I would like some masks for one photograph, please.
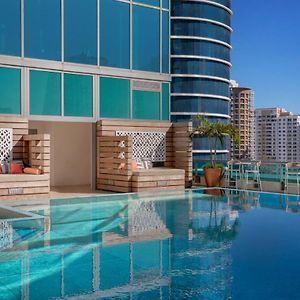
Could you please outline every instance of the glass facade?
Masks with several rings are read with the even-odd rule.
[[[97,0],[64,0],[64,60],[68,62],[97,65]]]
[[[102,118],[169,120],[170,98],[170,17],[168,0],[140,0],[131,2],[126,0],[0,0],[0,62],[12,68],[0,68],[0,85],[1,89],[0,114],[14,114],[40,120],[45,116],[50,120],[63,121],[65,117],[69,121],[80,119],[85,122],[92,121]],[[155,84],[154,90],[133,88],[131,82],[139,80],[149,86]],[[19,69],[14,68],[16,60],[20,66]]]
[[[229,95],[230,64],[231,18],[232,13],[230,9],[232,1],[226,0],[204,2],[196,1],[174,1],[172,4],[172,26],[171,49],[172,60],[171,62],[172,70],[171,103],[172,121],[178,122],[191,120],[196,127],[195,116],[199,113],[206,115],[210,122],[223,123],[228,123],[229,117],[230,100]],[[207,138],[203,137],[195,137],[193,141],[194,160],[194,164],[206,159],[206,152],[209,152],[209,144]],[[226,155],[226,146],[218,145],[219,156],[223,159]]]

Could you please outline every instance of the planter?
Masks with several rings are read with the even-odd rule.
[[[223,176],[224,170],[223,168],[205,168],[204,171],[204,175],[207,187],[215,187],[220,185],[220,182]]]

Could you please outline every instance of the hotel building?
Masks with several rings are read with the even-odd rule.
[[[264,108],[255,110],[255,138],[256,142],[255,153],[256,160],[283,162],[296,162],[300,161],[300,116],[296,115],[281,108]]]
[[[197,115],[205,115],[212,122],[229,122],[230,116],[230,104],[229,85],[231,62],[230,64],[231,40],[231,21],[232,13],[230,0],[220,0],[204,1],[172,1],[171,18],[172,27],[171,38],[171,69],[172,76],[171,95],[171,116],[173,121],[191,120]],[[193,159],[195,168],[200,167],[204,161],[209,160],[209,146],[208,139],[204,137],[195,137],[193,141]],[[218,160],[227,160],[228,156],[228,147],[219,145],[218,150]]]
[[[231,151],[231,158],[238,159],[254,159],[254,93],[250,88],[238,87],[238,85],[235,81],[231,81],[231,124],[237,127],[239,131],[240,137],[240,142],[239,146],[232,146]]]
[[[55,186],[65,185],[90,184],[94,181],[96,137],[95,130],[97,120],[102,119],[145,120],[169,121],[169,84],[171,80],[169,68],[169,0],[139,0],[133,1],[121,0],[0,0],[0,116],[27,117],[31,132],[51,133],[51,183]]]

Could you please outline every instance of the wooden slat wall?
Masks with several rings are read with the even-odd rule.
[[[28,127],[28,120],[24,118],[20,117],[0,116],[0,128],[13,128],[13,159],[27,161],[33,166],[40,168],[45,173],[42,175],[36,175],[18,174],[14,175],[10,174],[4,174],[0,175],[0,195],[1,199],[17,199],[20,197],[36,195],[35,196],[47,195],[50,190],[50,142],[50,135],[28,135],[29,132]]]
[[[118,120],[101,120],[97,122],[97,136],[116,136],[116,131],[125,131],[148,132],[162,132],[166,133],[166,159],[165,166],[172,167],[173,160],[172,133],[172,123],[168,122],[152,121],[140,121]]]
[[[181,186],[185,183],[187,187],[191,186],[192,176],[192,143],[189,135],[192,128],[192,123],[179,123],[176,125],[169,122],[145,121],[105,120],[99,120],[97,124],[97,188],[119,192],[126,192],[156,189],[164,189],[177,188]],[[141,174],[132,176],[132,171],[125,172],[118,169],[122,161],[126,166],[131,167],[132,151],[132,139],[126,140],[128,144],[129,149],[126,153],[126,161],[120,160],[118,156],[121,150],[117,147],[124,137],[116,137],[116,131],[156,132],[162,132],[166,133],[166,156],[165,167],[185,170],[184,180],[180,173],[177,177],[172,174],[165,173],[161,179],[158,174]]]
[[[185,169],[185,183],[186,187],[192,187],[192,140],[190,134],[192,131],[192,122],[186,123],[178,123],[173,123],[172,127],[173,129],[173,148],[174,158],[173,167],[179,169]]]
[[[13,159],[23,159],[23,147],[24,145],[23,136],[28,134],[28,120],[24,118],[19,117],[15,117],[1,116],[0,119],[0,128],[12,128],[13,130]]]
[[[24,143],[24,151],[25,155],[24,155],[27,161],[30,166],[38,168],[42,170],[43,174],[50,174],[50,135],[48,134],[37,134],[35,135],[26,135],[23,137]]]
[[[97,136],[97,189],[107,190],[111,191],[120,192],[131,192],[131,180],[132,172],[131,168],[132,154],[132,137]]]

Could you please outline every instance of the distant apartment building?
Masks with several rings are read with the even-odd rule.
[[[254,98],[252,90],[249,88],[239,87],[237,83],[232,80],[230,85],[231,97],[231,123],[236,126],[239,130],[240,136],[240,142],[239,146],[231,145],[231,157],[235,159],[254,159]]]
[[[264,108],[264,109],[255,109],[255,139],[256,143],[255,152],[255,156],[257,160],[267,161],[290,162],[300,161],[300,116],[287,111],[282,108]]]

